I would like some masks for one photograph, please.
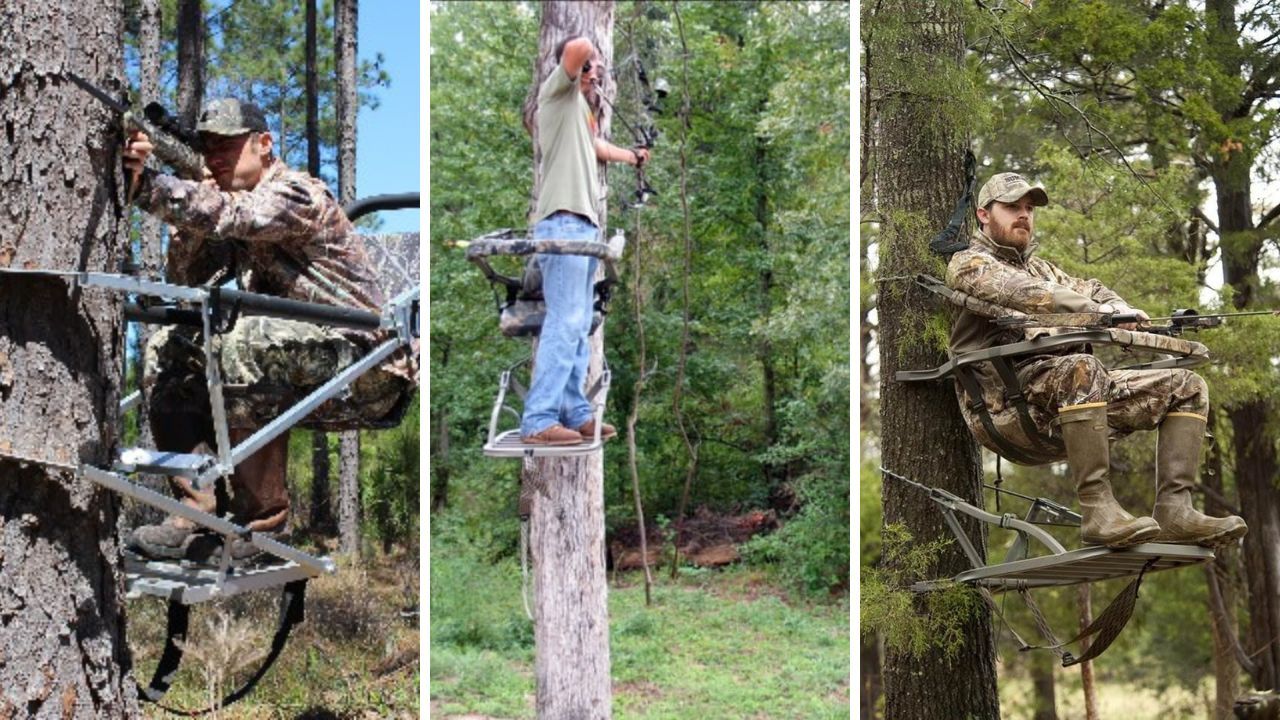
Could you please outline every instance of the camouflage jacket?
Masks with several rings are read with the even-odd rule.
[[[969,248],[954,255],[949,263],[946,276],[946,286],[977,299],[1000,307],[1030,315],[1049,313],[1094,313],[1105,303],[1112,305],[1118,313],[1133,309],[1120,296],[1094,279],[1084,280],[1068,275],[1050,262],[1034,256],[1037,245],[1033,242],[1023,251],[997,243],[980,230],[972,235]],[[964,307],[954,322],[950,340],[950,350],[956,354],[1018,342],[1046,330],[999,327],[985,316]],[[1076,348],[1064,348],[1058,354],[1083,351]]]
[[[177,284],[200,285],[223,281],[226,268],[234,270],[244,290],[298,300],[380,312],[386,301],[376,281],[367,249],[327,186],[320,180],[290,169],[278,160],[268,167],[258,185],[251,190],[224,192],[211,183],[199,183],[149,172],[138,196],[138,205],[173,226],[167,257],[167,278]],[[382,367],[389,372],[416,381],[416,366],[411,356],[399,351]],[[343,329],[341,334],[369,347],[385,334]]]

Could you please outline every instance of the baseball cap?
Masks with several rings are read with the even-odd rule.
[[[1040,185],[1033,185],[1022,176],[1016,173],[1007,172],[993,175],[980,189],[977,199],[977,208],[983,208],[993,201],[1008,202],[1013,202],[1030,193],[1034,206],[1044,206],[1050,203],[1046,192]]]
[[[227,136],[235,136],[253,132],[264,132],[268,130],[263,111],[255,103],[243,102],[233,98],[222,98],[210,102],[203,109],[196,127],[196,131]]]

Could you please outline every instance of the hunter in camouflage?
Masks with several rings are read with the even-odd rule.
[[[969,391],[958,380],[957,395],[968,426],[981,444],[999,453],[1002,442],[1016,449],[1027,461],[1043,463],[1067,459],[1082,506],[1082,537],[1085,543],[1121,547],[1147,541],[1216,544],[1240,538],[1247,530],[1240,517],[1211,518],[1196,511],[1190,501],[1209,409],[1208,389],[1202,378],[1187,369],[1109,370],[1082,345],[1011,359],[1019,391],[1011,393],[992,362],[968,366]],[[1148,317],[1098,281],[1075,278],[1035,255],[1034,209],[1049,203],[1046,191],[1013,172],[994,175],[979,191],[976,214],[980,225],[967,249],[952,256],[945,283],[964,301],[950,337],[952,356],[1018,342],[1048,331],[1034,325],[1034,316],[1055,313],[1099,315],[1135,313],[1141,323]],[[1109,481],[1109,440],[1137,430],[1158,429],[1157,494],[1153,517],[1134,518],[1116,503]],[[992,319],[993,309],[1005,316],[1029,315],[1029,324],[1019,327],[1001,326]],[[1018,405],[1022,404],[1031,421],[1020,417]],[[1133,323],[1121,325],[1122,331],[1138,329]]]
[[[320,180],[288,168],[273,153],[273,141],[260,108],[253,104],[225,98],[208,104],[197,125],[209,175],[201,182],[188,181],[144,168],[151,146],[145,134],[132,132],[124,153],[126,168],[140,178],[137,205],[172,225],[167,260],[168,280],[185,285],[216,285],[235,278],[246,291],[379,312],[385,300],[375,279],[367,250],[328,188]],[[386,333],[330,328],[277,318],[246,317],[214,340],[226,389],[228,423],[233,444],[242,441],[302,396],[324,383],[382,341]],[[184,452],[209,449],[213,442],[201,333],[174,327],[155,333],[146,349],[143,385],[157,449]],[[286,432],[237,467],[231,481],[229,509],[236,521],[258,532],[287,531],[289,502],[285,481],[288,436]],[[414,389],[417,369],[411,354],[401,351],[353,384],[349,396],[328,402],[308,418],[307,425],[324,429],[345,429],[380,420]],[[136,550],[154,558],[204,559],[209,543],[180,518],[170,518],[164,525],[138,527],[129,543]],[[196,491],[186,481],[173,481],[184,501],[208,512],[216,509],[212,491]],[[231,548],[235,561],[246,561],[257,554],[254,545],[240,541]]]

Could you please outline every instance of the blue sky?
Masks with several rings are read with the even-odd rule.
[[[381,103],[375,111],[363,106],[359,112],[357,128],[357,196],[364,197],[380,194],[420,190],[420,146],[422,134],[420,124],[420,9],[418,1],[374,0],[359,5],[357,52],[361,60],[372,59],[379,51],[384,57],[384,67],[391,79],[390,87],[376,90]],[[406,210],[379,213],[384,222],[381,232],[419,231],[420,212]]]

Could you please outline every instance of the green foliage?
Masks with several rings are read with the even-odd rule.
[[[848,606],[843,603],[806,604],[773,594],[772,579],[755,571],[737,570],[682,576],[681,583],[654,587],[654,604],[646,607],[641,586],[629,583],[609,592],[614,711],[620,717],[653,719],[691,716],[781,718],[846,718],[849,712]],[[479,713],[502,717],[533,717],[532,655],[527,648],[511,646],[498,650],[439,642],[432,612],[431,699],[448,714]],[[513,610],[523,620],[523,611]]]
[[[983,606],[972,588],[955,585],[921,594],[912,593],[905,578],[920,577],[936,564],[938,553],[952,541],[947,539],[926,543],[915,543],[907,530],[898,524],[883,527],[883,550],[886,560],[877,568],[863,568],[861,577],[860,620],[863,634],[880,633],[888,646],[916,656],[939,650],[949,658],[957,656],[962,649],[964,636],[962,629]]]
[[[420,394],[413,399],[400,425],[393,429],[361,433],[361,483],[362,505],[367,531],[382,540],[385,550],[394,542],[414,546],[419,540],[418,526],[420,498]]]
[[[654,116],[661,133],[647,176],[660,195],[642,211],[621,209],[634,188],[629,167],[612,166],[609,226],[626,228],[630,247],[605,328],[605,346],[613,376],[608,415],[616,425],[635,408],[639,482],[647,516],[675,516],[691,460],[673,421],[673,400],[684,326],[684,220],[680,200],[681,148],[687,170],[690,220],[689,338],[680,409],[691,436],[700,446],[689,506],[724,511],[765,506],[772,498],[796,496],[813,508],[799,507],[772,558],[808,556],[790,579],[821,592],[848,583],[848,436],[849,90],[843,70],[849,66],[848,6],[836,3],[692,3],[679,5],[689,52],[682,57],[674,5],[620,3],[615,11],[615,64],[621,114],[637,106],[636,84],[628,57],[640,54],[651,82],[661,76],[672,85],[662,113]],[[500,227],[525,227],[532,176],[530,141],[520,111],[531,85],[530,60],[537,53],[538,19],[528,5],[449,2],[432,7],[432,41],[431,414],[433,426],[448,437],[434,439],[431,462],[435,492],[446,493],[457,524],[512,528],[516,468],[480,457],[499,372],[528,354],[527,346],[498,335],[492,293],[455,244]],[[605,504],[610,528],[635,522],[627,457],[619,441],[605,452]],[[646,387],[636,398],[641,322],[646,343]],[[628,131],[614,118],[612,142],[629,145]],[[679,113],[687,90],[691,105],[687,130]],[[644,307],[636,306],[634,286],[643,288]]]

